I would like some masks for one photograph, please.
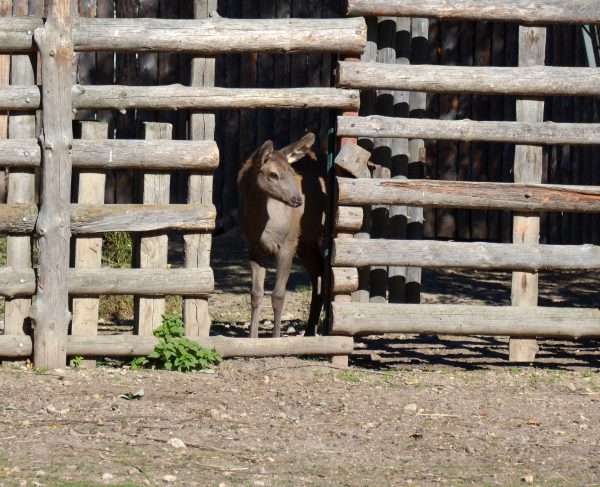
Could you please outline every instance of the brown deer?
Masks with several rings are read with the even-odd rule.
[[[322,237],[326,199],[324,177],[324,169],[314,162],[316,158],[311,148],[315,140],[314,134],[309,133],[301,139],[279,150],[274,150],[273,142],[269,140],[253,153],[241,168],[238,177],[240,200],[240,226],[248,241],[252,280],[250,337],[257,337],[266,270],[266,262],[270,256],[276,259],[276,282],[272,295],[272,305],[274,313],[273,337],[279,337],[281,332],[281,319],[287,283],[291,269],[293,257],[296,253],[310,275],[312,287],[311,305],[305,335],[315,335],[324,297],[319,285],[324,273],[324,261],[320,251],[320,241]]]

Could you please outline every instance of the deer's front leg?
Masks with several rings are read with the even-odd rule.
[[[252,284],[251,293],[251,307],[252,309],[250,331],[250,338],[258,338],[258,330],[262,301],[264,294],[264,284],[266,272],[266,268],[260,261],[256,260],[251,257],[250,261],[251,269],[251,280]]]
[[[281,317],[284,304],[287,282],[290,274],[294,252],[280,252],[277,256],[277,264],[276,283],[272,295],[272,305],[274,313],[274,324],[273,337],[280,337],[281,333]]]

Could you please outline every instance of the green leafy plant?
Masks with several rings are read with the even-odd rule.
[[[163,317],[163,324],[155,330],[154,335],[161,340],[149,355],[135,358],[130,364],[133,370],[145,368],[173,370],[184,372],[207,369],[221,362],[221,357],[215,350],[204,347],[184,336],[184,326],[180,316],[167,312]]]
[[[85,359],[81,356],[76,356],[72,358],[72,366],[75,368],[79,368],[83,362],[84,360]]]

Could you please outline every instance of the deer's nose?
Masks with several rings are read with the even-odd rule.
[[[291,201],[293,206],[296,207],[298,207],[302,205],[303,201],[301,196],[294,196]]]

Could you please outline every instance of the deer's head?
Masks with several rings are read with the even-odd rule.
[[[274,150],[272,139],[267,141],[251,156],[252,164],[256,172],[256,182],[259,189],[271,197],[293,207],[302,206],[303,200],[300,186],[296,179],[296,174],[291,165],[302,158],[310,152],[315,140],[314,133],[309,133],[301,139],[279,150]]]

